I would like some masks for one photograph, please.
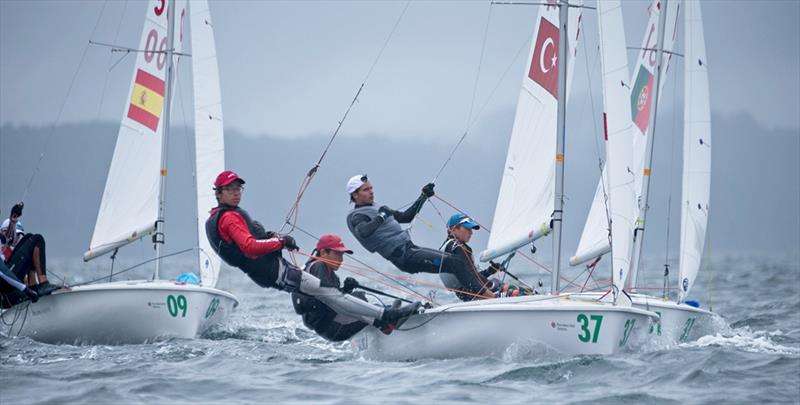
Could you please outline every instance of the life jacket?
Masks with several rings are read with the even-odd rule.
[[[348,213],[347,220],[347,225],[351,232],[361,244],[364,248],[373,253],[377,252],[385,258],[389,258],[396,249],[411,240],[407,230],[404,230],[398,222],[392,217],[386,218],[383,224],[378,227],[370,236],[362,237],[356,230],[353,221],[355,215],[364,215],[373,220],[380,215],[378,210],[372,205],[367,205],[354,208]]]
[[[474,277],[474,282],[479,284],[471,287],[466,285],[454,274],[446,272],[440,272],[439,275],[443,283],[448,289],[453,290],[457,297],[463,301],[470,301],[476,299],[476,296],[462,293],[459,291],[467,291],[475,294],[479,294],[483,288],[479,288],[479,286],[488,286],[489,281],[479,273],[472,259],[472,249],[466,244],[451,237],[442,245],[440,250],[452,254],[455,260],[463,261],[466,269],[470,269],[471,274],[470,277]]]
[[[306,326],[324,337],[330,339],[330,337],[324,335],[334,321],[337,315],[335,311],[314,297],[298,292],[292,292],[292,302],[295,312],[302,316],[303,321]],[[320,279],[322,286],[339,288],[340,284],[338,277],[332,272],[325,270],[324,274],[310,269],[314,264],[319,262],[312,260],[306,266],[306,270],[316,277]],[[366,297],[360,290],[349,294],[366,301]]]
[[[212,248],[227,264],[244,270],[244,267],[253,262],[253,259],[248,258],[234,242],[225,242],[221,237],[218,226],[220,218],[225,212],[234,211],[240,215],[244,220],[251,234],[257,239],[265,239],[271,237],[261,224],[253,220],[246,211],[238,207],[220,204],[212,213],[206,222],[205,226],[208,239]]]

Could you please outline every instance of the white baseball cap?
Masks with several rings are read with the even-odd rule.
[[[0,230],[4,230],[3,231],[7,230],[10,225],[10,221],[8,218],[4,220],[0,226]],[[16,224],[15,229],[15,233],[24,233],[24,229],[20,221],[19,220]]]
[[[348,180],[346,188],[347,194],[351,194],[360,188],[367,180],[367,174],[359,174],[353,176]]]

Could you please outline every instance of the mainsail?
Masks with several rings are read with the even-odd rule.
[[[646,143],[651,105],[651,98],[656,61],[656,49],[657,30],[660,13],[660,0],[653,0],[648,10],[650,17],[644,37],[629,84],[631,91],[629,101],[634,132],[633,143],[634,164],[632,168],[635,183],[636,197],[639,197],[643,177]],[[605,164],[576,252],[570,260],[570,264],[575,266],[602,255],[611,251],[609,221],[606,202],[608,170]],[[666,25],[669,32],[665,36],[664,45],[665,51],[673,51],[677,31],[677,16],[680,6],[680,1],[672,1],[668,3]],[[671,58],[671,53],[663,64],[666,72]],[[663,89],[666,77],[662,75],[660,88]],[[659,95],[664,93],[659,90]],[[638,211],[638,207],[633,208]]]
[[[705,45],[700,4],[696,1],[687,1],[685,15],[685,84],[683,165],[681,229],[679,269],[680,291],[679,303],[683,301],[690,291],[699,270],[704,249],[709,207],[711,156],[711,134],[709,88]]]
[[[623,289],[630,263],[635,215],[635,177],[631,169],[633,165],[633,138],[631,112],[628,102],[630,97],[629,87],[625,81],[628,74],[624,27],[620,0],[607,0],[598,2],[598,20],[600,43],[604,109],[604,119],[607,143],[607,178],[612,236],[612,282],[618,291]]]
[[[567,70],[567,95],[558,95],[559,6],[549,5],[542,7],[534,28],[534,34],[517,105],[517,109],[492,226],[492,230],[487,249],[481,255],[481,260],[485,261],[508,253],[545,235],[550,232],[550,220],[554,210],[556,139],[558,96],[568,97],[578,39],[581,14],[581,8],[569,8],[569,32]]]
[[[205,223],[209,211],[217,205],[212,186],[216,175],[224,170],[224,151],[223,120],[218,67],[213,27],[207,0],[195,0],[191,2],[190,15],[195,121],[195,172],[197,192],[197,221],[199,252],[199,264],[202,286],[215,287],[218,277],[221,260],[212,249],[205,235]]]
[[[167,6],[155,7],[148,3],[143,32],[139,46],[142,51],[138,53],[128,96],[96,223],[89,250],[83,254],[86,261],[112,251],[153,232],[158,214],[159,178],[167,173],[160,173],[160,164],[164,121],[163,116],[166,92],[166,79],[167,13]],[[179,1],[178,6],[180,22],[175,24],[176,52],[180,52],[186,1]]]

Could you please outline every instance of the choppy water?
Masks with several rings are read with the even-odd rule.
[[[330,344],[305,329],[283,293],[259,289],[237,274],[227,280],[242,303],[235,314],[223,326],[198,340],[175,340],[131,346],[80,346],[39,344],[26,338],[0,337],[0,403],[166,403],[201,402],[263,403],[286,402],[341,403],[568,403],[573,404],[634,403],[687,404],[748,403],[800,403],[800,263],[795,259],[719,259],[714,261],[714,281],[711,295],[706,281],[699,282],[696,293],[706,307],[710,296],[714,311],[725,316],[728,326],[695,342],[609,357],[554,357],[511,347],[500,357],[408,362],[379,362],[364,360],[353,353],[348,343]]]

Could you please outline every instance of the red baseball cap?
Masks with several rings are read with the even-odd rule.
[[[326,234],[321,237],[317,243],[316,248],[319,252],[320,251],[327,249],[343,253],[353,254],[353,251],[346,248],[343,243],[342,239],[338,236],[334,234]]]
[[[220,173],[217,177],[213,187],[218,188],[223,187],[237,180],[241,182],[241,184],[245,184],[245,181],[241,178],[234,171],[227,170]]]

